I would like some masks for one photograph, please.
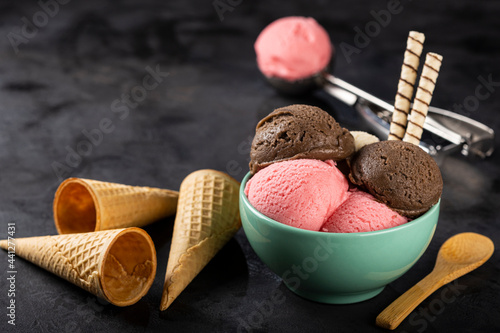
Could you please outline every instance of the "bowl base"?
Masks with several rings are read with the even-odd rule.
[[[307,291],[299,289],[293,289],[287,286],[291,291],[300,296],[306,299],[322,303],[333,304],[348,304],[360,302],[370,299],[376,296],[384,290],[385,286],[378,288],[366,291],[354,293],[319,293]]]

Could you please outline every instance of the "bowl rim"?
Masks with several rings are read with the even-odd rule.
[[[428,216],[435,214],[435,210],[439,210],[441,198],[425,213],[417,218],[406,223],[398,226],[380,230],[365,232],[342,233],[326,232],[303,229],[291,226],[277,221],[265,215],[256,209],[249,201],[245,193],[245,188],[248,181],[252,176],[251,172],[248,171],[241,182],[239,193],[240,199],[240,204],[244,205],[249,208],[249,210],[261,220],[264,220],[268,224],[276,228],[280,228],[286,231],[295,233],[308,234],[312,236],[325,237],[341,237],[345,238],[374,236],[391,233],[410,228],[425,221]]]

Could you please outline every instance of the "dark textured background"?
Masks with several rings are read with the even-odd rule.
[[[59,6],[58,11],[44,23],[39,3],[4,0],[0,5],[0,236],[5,239],[8,222],[16,222],[16,237],[56,234],[51,209],[53,195],[60,181],[53,169],[54,162],[64,163],[69,149],[75,149],[85,138],[82,131],[96,129],[103,117],[111,120],[113,128],[89,154],[63,172],[62,178],[73,176],[131,184],[177,189],[185,175],[200,168],[213,168],[229,172],[240,181],[247,170],[248,148],[257,120],[277,107],[301,101],[323,107],[350,129],[358,129],[353,111],[320,92],[306,99],[280,97],[263,80],[255,64],[253,42],[261,30],[272,21],[285,15],[313,16],[327,29],[336,47],[342,42],[354,44],[355,30],[374,20],[370,11],[386,9],[386,1],[353,1],[332,3],[320,0],[288,3],[276,1],[231,1],[236,5],[219,17],[211,1],[72,1]],[[431,271],[439,247],[450,235],[471,230],[487,235],[500,247],[499,191],[500,150],[497,144],[497,152],[487,160],[467,159],[459,155],[445,157],[441,164],[444,182],[441,217],[433,241],[419,262],[400,279],[390,284],[378,297],[355,305],[323,305],[294,296],[257,258],[241,229],[165,313],[158,312],[172,229],[173,217],[147,227],[155,242],[159,257],[157,277],[148,295],[132,307],[120,308],[104,303],[84,291],[21,259],[17,259],[16,303],[17,311],[15,331],[1,312],[1,331],[78,332],[124,331],[229,332],[249,328],[264,332],[384,332],[373,324],[377,314],[394,299]],[[390,23],[349,61],[339,52],[334,71],[341,78],[384,99],[391,100],[395,93],[407,31],[414,29],[426,33],[425,51],[434,51],[445,56],[432,105],[448,109],[474,95],[480,76],[500,82],[500,5],[498,1],[401,1],[402,12],[391,17]],[[500,332],[500,263],[497,251],[485,265],[432,294],[395,332]],[[114,101],[141,85],[148,65],[169,75],[124,117],[112,107]],[[476,108],[463,113],[500,131],[500,86]],[[15,34],[22,36],[23,17],[46,24],[15,48],[10,41]],[[7,255],[0,254],[0,308],[7,313]],[[270,294],[280,292],[285,302],[269,309]]]

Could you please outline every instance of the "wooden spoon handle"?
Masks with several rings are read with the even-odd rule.
[[[378,315],[376,319],[376,324],[381,327],[392,330],[398,327],[401,322],[427,297],[439,288],[445,284],[441,276],[437,276],[436,272],[432,272],[399,297]]]

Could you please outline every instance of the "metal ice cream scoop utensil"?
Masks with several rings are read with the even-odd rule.
[[[273,77],[266,77],[270,84],[279,91],[286,94],[293,94],[302,93],[319,88],[348,105],[353,107],[378,137],[384,140],[388,137],[390,122],[394,106],[330,74],[326,70],[310,77],[292,82]],[[433,156],[439,153],[450,153],[458,150],[465,156],[472,155],[484,158],[490,156],[494,150],[494,130],[485,125],[462,115],[449,111],[430,106],[428,115],[424,124],[424,129],[447,141],[446,145],[433,145],[421,142],[421,147]]]

